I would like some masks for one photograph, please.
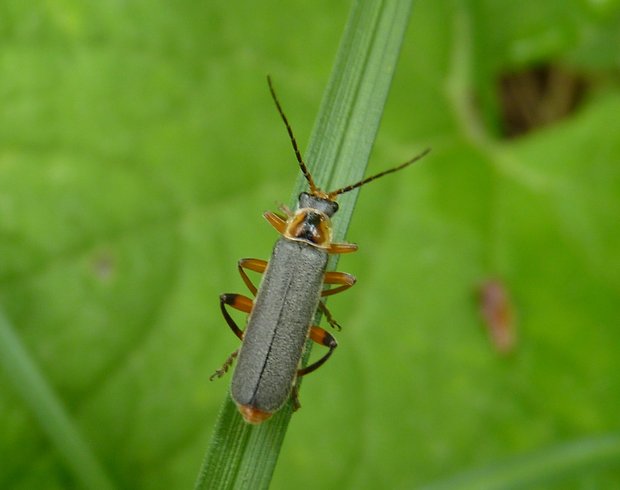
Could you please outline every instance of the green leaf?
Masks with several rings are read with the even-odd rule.
[[[596,437],[569,443],[565,443],[553,448],[546,448],[536,453],[517,458],[482,469],[474,470],[462,475],[424,487],[424,490],[472,490],[483,488],[490,490],[496,489],[519,488],[532,488],[534,484],[548,483],[550,479],[557,478],[565,481],[570,477],[575,477],[587,470],[597,469],[601,466],[612,464],[617,461],[620,455],[620,437],[616,434],[612,434],[602,437]]]
[[[65,408],[52,391],[15,334],[14,328],[0,311],[0,358],[8,379],[19,393],[32,412],[41,428],[52,441],[58,451],[66,460],[66,464],[73,472],[76,478],[85,488],[109,489],[113,487],[104,471],[92,454],[91,450],[82,438],[79,431],[68,417]]]
[[[363,188],[346,237],[361,246],[359,252],[342,258],[337,268],[357,275],[357,286],[330,300],[330,309],[342,326],[337,350],[325,367],[305,380],[301,392],[302,408],[292,417],[270,488],[416,488],[482,472],[480,483],[496,469],[560,454],[559,463],[536,474],[537,486],[547,489],[616,488],[620,475],[617,459],[596,451],[574,464],[559,448],[617,437],[619,426],[620,260],[619,89],[616,75],[619,3],[547,0],[520,2],[442,0],[416,3],[367,173],[399,164],[429,145],[434,151],[422,165]],[[350,6],[349,2],[238,2],[233,9],[226,3],[24,2],[8,0],[0,8],[0,305],[22,352],[63,413],[65,440],[81,441],[105,479],[118,488],[167,489],[193,486],[230,380],[208,383],[208,377],[238,345],[218,312],[219,293],[244,291],[234,265],[240,257],[268,258],[276,236],[259,215],[289,197],[299,170],[263,79],[271,73],[306,160],[314,166],[325,148],[307,144]],[[52,430],[44,403],[24,396],[27,380],[7,373],[16,366],[5,340],[0,365],[0,489],[78,488],[83,480]],[[512,141],[500,140],[497,75],[547,61],[567,65],[589,80],[583,103],[567,119]],[[482,323],[474,295],[478,283],[490,277],[501,277],[515,308],[517,343],[510,356],[499,355]],[[324,187],[353,180],[348,175],[318,175]],[[507,485],[529,480],[508,476]]]

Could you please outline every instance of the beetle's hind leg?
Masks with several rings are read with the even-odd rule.
[[[297,376],[300,377],[310,373],[322,366],[330,357],[338,344],[334,337],[329,332],[318,326],[312,326],[310,330],[309,338],[315,342],[329,348],[329,350],[323,357],[306,367],[298,370]]]
[[[243,330],[240,329],[234,320],[230,315],[226,307],[228,305],[238,310],[247,313],[251,313],[253,306],[253,302],[249,297],[234,293],[227,293],[220,295],[220,309],[227,323],[235,335],[241,340],[243,340]]]
[[[297,411],[300,407],[301,409],[301,404],[299,400],[299,378],[297,378],[294,383],[291,391],[292,407],[293,411]]]
[[[329,348],[329,350],[325,355],[315,362],[297,371],[297,377],[292,388],[291,395],[294,411],[298,410],[301,406],[299,399],[299,380],[301,377],[314,371],[323,365],[329,358],[338,344],[334,337],[324,329],[318,326],[312,326],[310,330],[309,337],[313,341]]]
[[[226,293],[221,295],[220,296],[220,307],[223,315],[227,323],[235,335],[241,340],[243,340],[244,332],[239,327],[229,313],[226,307],[226,305],[243,312],[250,313],[254,304],[251,299],[243,295],[232,293]],[[216,370],[214,374],[208,379],[212,380],[221,377],[228,371],[238,354],[239,350],[237,348],[226,360],[220,369]]]
[[[253,306],[253,301],[244,295],[233,293],[220,294],[220,309],[227,323],[235,335],[241,340],[243,340],[244,333],[231,316],[226,307],[227,305],[233,308],[246,313],[251,313]],[[257,289],[245,271],[245,269],[261,273],[265,272],[268,262],[260,259],[245,258],[239,260],[238,265],[239,272],[244,282],[253,295],[256,295]],[[238,354],[238,349],[229,356],[220,369],[217,370],[210,378],[210,380],[223,376],[231,366]]]
[[[222,367],[218,369],[210,376],[209,380],[212,381],[217,378],[219,378],[223,376],[233,364],[234,360],[238,356],[239,349],[237,349],[227,358]]]

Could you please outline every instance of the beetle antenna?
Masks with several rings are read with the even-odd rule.
[[[400,170],[420,160],[430,152],[430,148],[427,148],[422,152],[406,162],[390,169],[388,169],[379,173],[368,177],[358,182],[336,190],[328,192],[327,194],[330,199],[335,199],[336,196],[360,187],[374,180],[389,174]]]
[[[276,105],[278,111],[285,125],[295,152],[296,157],[301,170],[309,185],[311,194],[316,194],[317,188],[311,175],[302,157],[291,127],[283,111],[274,89],[272,82],[271,77],[267,75],[267,79],[271,95]]]

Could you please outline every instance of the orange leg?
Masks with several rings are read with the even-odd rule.
[[[356,244],[348,243],[331,243],[329,247],[326,249],[328,253],[333,254],[341,254],[350,253],[354,252],[358,250],[358,246]]]
[[[246,313],[250,313],[253,307],[253,303],[251,299],[243,295],[232,293],[220,295],[220,308],[225,319],[231,329],[240,340],[243,340],[243,331],[239,328],[226,309],[226,304],[238,310]]]
[[[297,378],[293,386],[291,394],[293,405],[293,410],[296,411],[301,407],[299,400],[299,378],[314,371],[324,364],[329,358],[337,346],[337,343],[334,337],[322,328],[318,326],[312,326],[310,330],[309,337],[313,341],[325,346],[329,347],[329,351],[321,358],[312,364],[302,369],[299,369],[297,373]]]
[[[327,284],[337,284],[341,285],[332,289],[326,289],[322,291],[321,296],[327,296],[339,293],[353,286],[356,282],[355,276],[342,272],[325,272],[324,283]],[[331,314],[324,303],[321,300],[319,307],[325,315],[328,322],[332,327],[341,330],[341,327]]]
[[[332,335],[322,328],[318,326],[311,326],[310,331],[309,338],[316,343],[329,347],[329,351],[321,358],[312,364],[302,369],[298,370],[297,375],[299,378],[314,371],[324,364],[332,354],[337,345],[335,338]]]
[[[235,335],[241,340],[243,340],[243,332],[236,323],[227,310],[226,305],[246,313],[251,313],[253,306],[253,301],[249,298],[240,294],[230,293],[220,295],[220,307],[223,315],[227,323]],[[261,273],[266,269],[267,262],[259,259],[246,258],[238,261],[238,269],[243,280],[246,285],[255,296],[257,289],[249,278],[244,269],[255,271]],[[210,380],[223,376],[229,369],[238,354],[238,349],[227,358],[227,359],[221,368],[216,371],[210,378]]]
[[[286,220],[274,212],[269,211],[262,214],[272,226],[281,234],[285,233],[286,225]]]
[[[236,293],[229,293],[220,295],[220,305],[222,313],[227,322],[237,337],[243,341],[243,331],[239,328],[226,309],[225,305],[228,305],[238,310],[247,313],[251,313],[253,306],[253,302],[250,298]],[[263,273],[267,266],[267,261],[259,259],[246,258],[238,260],[238,268],[239,272],[244,282],[253,295],[256,295],[257,289],[245,271],[245,269]]]
[[[325,272],[324,283],[327,284],[338,284],[342,285],[333,289],[327,289],[321,292],[321,296],[326,296],[336,294],[349,288],[355,284],[356,278],[351,274],[340,272]],[[342,328],[338,322],[334,318],[324,302],[319,302],[319,307],[326,318],[331,327],[340,331]]]
[[[334,272],[325,272],[324,283],[327,284],[337,284],[341,285],[332,289],[327,289],[321,292],[321,296],[327,296],[339,293],[353,286],[356,282],[356,277],[348,273],[342,272]]]
[[[255,272],[262,273],[266,270],[268,263],[267,261],[260,259],[249,258],[245,258],[238,261],[238,269],[241,276],[244,282],[248,288],[254,296],[257,294],[257,288],[246,273],[244,269],[250,270]]]
[[[227,310],[225,305],[228,305],[242,312],[249,313],[252,311],[253,303],[251,299],[243,295],[232,293],[220,295],[220,307],[223,315],[227,323],[235,335],[241,340],[243,340],[244,332],[238,326]],[[214,374],[208,379],[213,380],[222,376],[227,372],[236,357],[237,357],[239,350],[236,350],[228,357],[220,369],[216,370]]]

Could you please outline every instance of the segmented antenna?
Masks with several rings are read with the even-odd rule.
[[[336,190],[328,192],[327,195],[329,199],[334,200],[338,194],[339,195],[360,187],[374,180],[391,173],[401,170],[419,160],[425,156],[430,152],[430,147],[406,162],[402,164],[374,175],[368,177],[358,182]]]
[[[317,194],[318,189],[306,165],[303,160],[302,156],[292,131],[292,129],[283,111],[275,92],[270,76],[267,76],[267,79],[271,95],[276,105],[278,111],[285,125],[295,152],[295,154],[301,170],[310,187],[310,192],[313,194]]]
[[[326,193],[320,190],[316,185],[302,157],[291,127],[285,115],[275,92],[272,82],[271,77],[267,75],[267,79],[271,95],[274,101],[278,111],[286,127],[288,133],[300,168],[309,185],[311,194],[325,198],[334,201],[338,195],[351,191],[385,175],[401,170],[419,160],[425,156],[430,152],[430,147],[413,158],[402,164],[366,178],[358,182],[330,192]]]

